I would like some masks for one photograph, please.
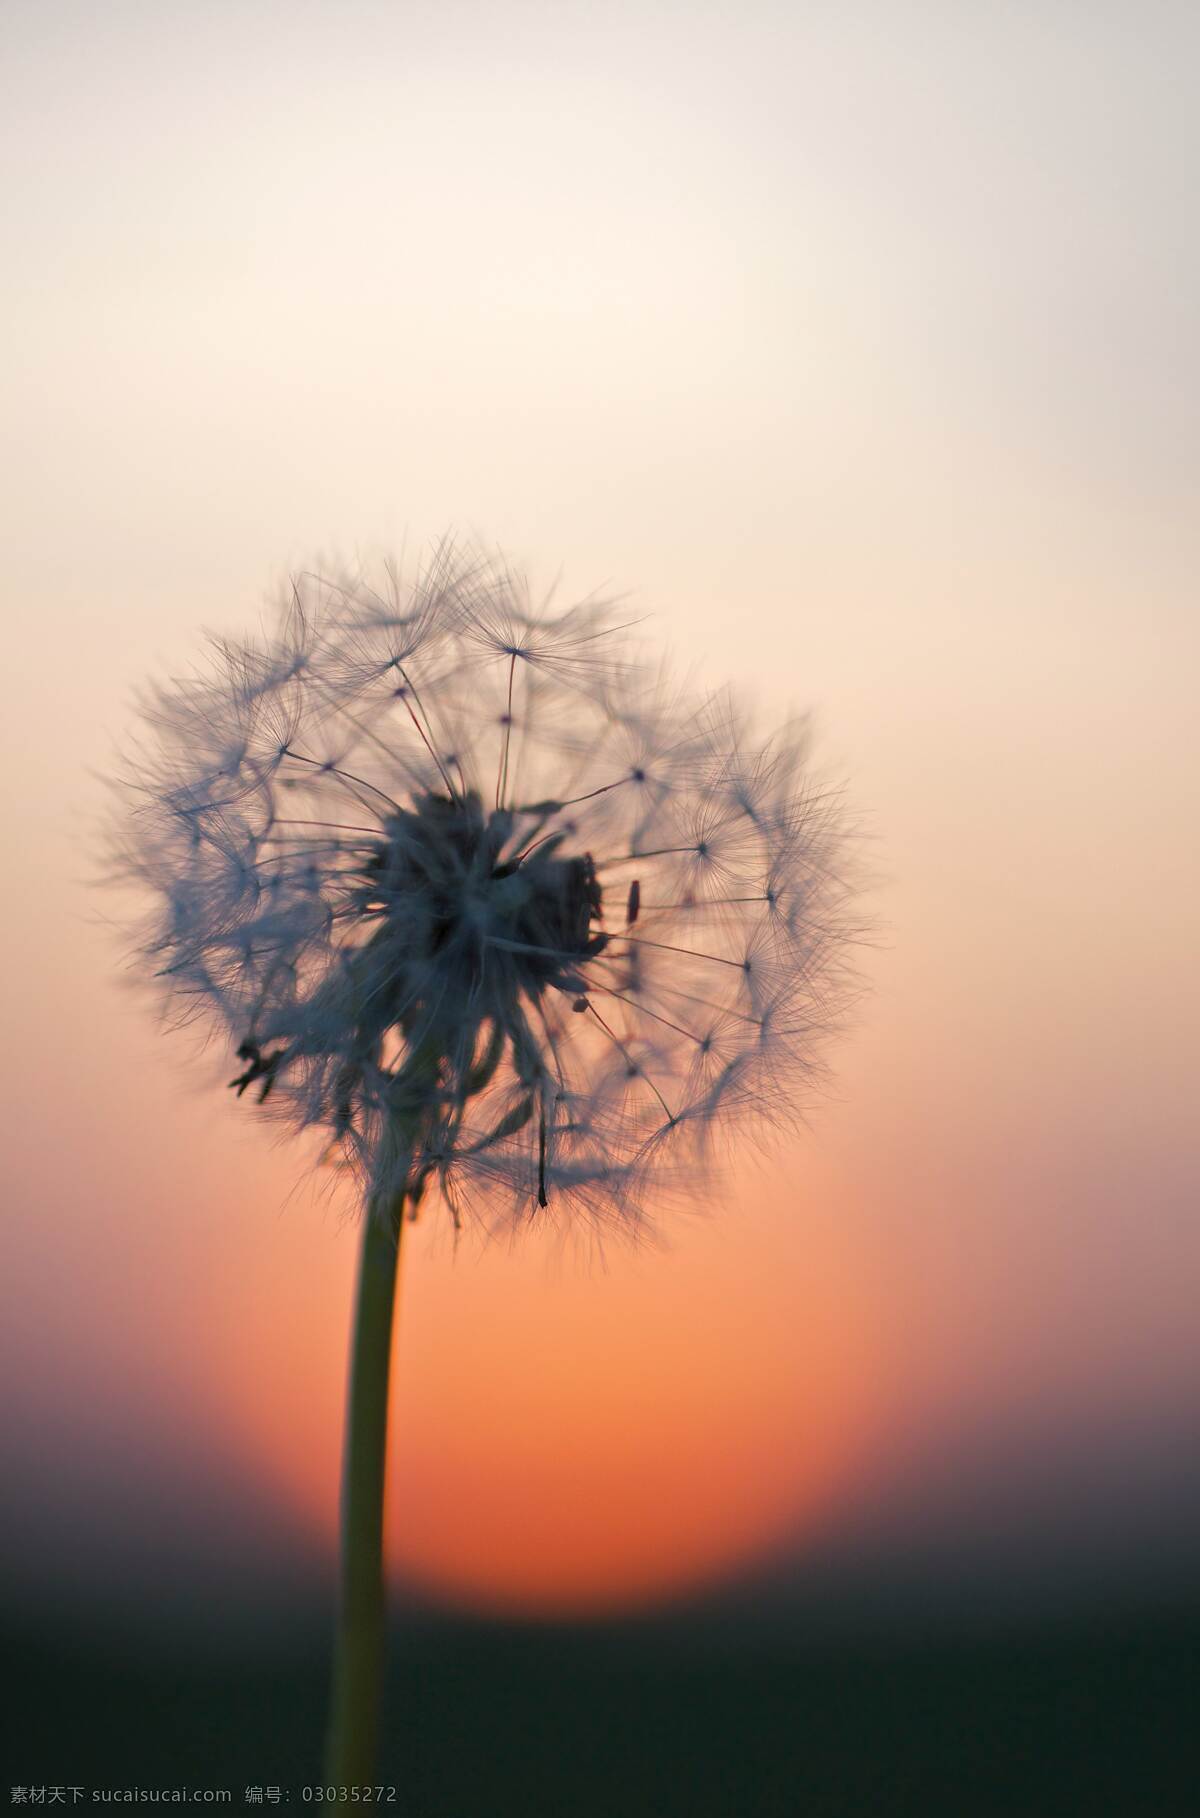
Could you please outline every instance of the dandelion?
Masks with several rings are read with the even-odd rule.
[[[122,840],[124,871],[148,889],[152,910],[138,943],[177,1012],[215,1027],[237,1059],[229,1086],[300,1130],[318,1132],[327,1158],[352,1169],[364,1209],[346,1434],[341,1583],[327,1780],[365,1785],[373,1776],[383,1644],[382,1506],[391,1329],[402,1223],[436,1201],[458,1228],[466,1218],[637,1229],[651,1193],[693,1189],[708,1173],[718,1138],[793,1116],[820,1071],[819,1042],[844,994],[845,828],[838,797],[810,777],[803,724],[758,743],[729,696],[689,699],[643,659],[619,607],[596,599],[561,610],[534,603],[521,576],[447,540],[418,575],[301,574],[288,585],[273,633],[260,643],[215,642],[208,671],[156,690],[143,704],[147,735],[129,767]]]

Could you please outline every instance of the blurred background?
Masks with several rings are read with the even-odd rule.
[[[191,663],[203,628],[247,630],[290,563],[424,546],[449,526],[487,538],[566,596],[619,587],[702,681],[737,681],[771,716],[815,706],[821,756],[859,808],[880,936],[861,959],[872,990],[803,1141],[736,1170],[726,1202],[664,1223],[657,1248],[453,1244],[428,1216],[405,1255],[388,1525],[396,1619],[385,1778],[411,1813],[1187,1812],[1200,1598],[1197,847],[1196,606],[1200,261],[1192,216],[1198,16],[1184,4],[625,3],[9,4],[3,22],[4,290],[0,474],[4,554],[4,989],[3,1620],[16,1667],[10,1783],[303,1785],[319,1762],[354,1208],[297,1180],[300,1162],[125,990],[98,873],[96,825],[138,684]]]

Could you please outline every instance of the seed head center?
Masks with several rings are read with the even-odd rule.
[[[518,818],[505,809],[485,814],[477,793],[458,798],[429,795],[387,819],[379,845],[369,861],[369,891],[385,918],[382,935],[411,994],[420,972],[427,974],[429,996],[434,988],[454,1003],[464,988],[474,992],[484,980],[534,998],[548,987],[578,991],[578,967],[605,944],[591,926],[601,913],[602,894],[590,855],[562,855],[563,833],[553,833],[521,851]]]

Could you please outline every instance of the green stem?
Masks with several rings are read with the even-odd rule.
[[[404,1198],[400,1195],[386,1210],[370,1202],[365,1209],[352,1342],[344,1453],[341,1513],[340,1602],[334,1649],[331,1710],[325,1760],[325,1783],[339,1786],[370,1785],[375,1776],[385,1641],[385,1588],[383,1558],[383,1519],[391,1346]]]

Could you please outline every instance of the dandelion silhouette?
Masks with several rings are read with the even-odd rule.
[[[123,869],[151,891],[154,911],[138,943],[179,1011],[203,1015],[227,1035],[241,1068],[229,1083],[300,1129],[317,1129],[356,1175],[365,1212],[352,1353],[343,1487],[341,1596],[326,1773],[331,1784],[367,1784],[374,1773],[384,1630],[382,1518],[390,1343],[402,1222],[434,1197],[455,1221],[548,1220],[636,1230],[651,1194],[705,1179],[716,1133],[792,1116],[820,1068],[819,1045],[844,988],[844,825],[838,798],[808,778],[803,725],[756,745],[729,695],[689,700],[641,658],[612,602],[535,608],[522,579],[500,562],[445,541],[417,577],[303,574],[290,582],[273,636],[261,643],[215,642],[210,672],[156,690],[143,705],[149,736],[129,767]]]

